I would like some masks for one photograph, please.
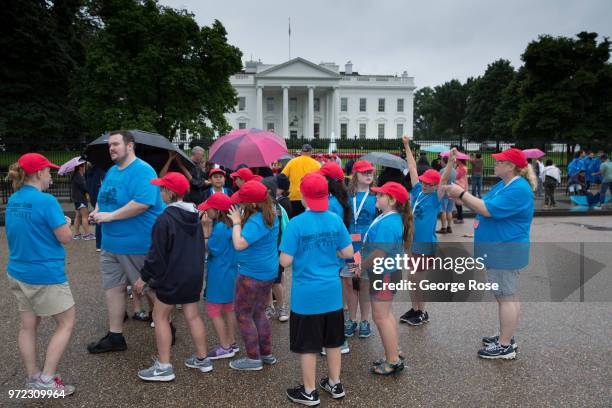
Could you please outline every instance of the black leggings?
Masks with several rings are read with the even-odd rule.
[[[462,205],[456,204],[457,220],[463,220],[463,210]]]

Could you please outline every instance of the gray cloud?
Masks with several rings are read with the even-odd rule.
[[[226,26],[230,42],[242,50],[245,58],[261,59],[265,63],[280,63],[288,60],[288,18],[291,17],[291,39],[292,57],[300,56],[317,63],[323,61],[337,62],[341,67],[348,59],[353,62],[355,71],[368,74],[399,74],[406,69],[415,79],[417,86],[435,86],[453,78],[465,81],[468,77],[482,75],[488,63],[500,58],[509,59],[516,68],[521,65],[520,56],[527,44],[541,34],[572,36],[581,31],[593,31],[599,33],[601,38],[612,35],[612,2],[608,0],[541,0],[488,1],[484,0],[436,0],[428,2],[392,0],[372,1],[362,0],[260,1],[160,0],[161,4],[192,11],[201,25],[207,25],[217,18]]]

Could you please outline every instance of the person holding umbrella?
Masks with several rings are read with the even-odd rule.
[[[130,131],[120,130],[110,132],[108,142],[110,156],[115,164],[108,171],[101,185],[97,206],[90,215],[90,219],[102,225],[102,252],[100,258],[100,267],[102,279],[102,286],[105,291],[109,321],[109,332],[97,342],[90,343],[87,348],[90,353],[100,353],[126,350],[127,346],[123,333],[123,323],[126,305],[126,288],[129,282],[132,286],[140,277],[140,273],[151,244],[152,231],[155,221],[165,207],[158,187],[148,181],[157,177],[154,169],[147,163],[136,157],[134,136]]]
[[[488,280],[498,285],[498,290],[493,291],[497,301],[499,310],[499,335],[484,337],[482,341],[485,347],[478,352],[479,357],[487,359],[515,359],[517,346],[513,334],[518,324],[520,307],[517,295],[517,286],[520,270],[527,266],[529,259],[530,229],[534,213],[534,193],[538,187],[534,172],[520,149],[511,148],[491,156],[495,159],[495,175],[501,179],[481,200],[455,184],[443,187],[450,197],[461,199],[465,205],[473,209],[477,214],[474,224],[474,239],[475,257],[482,257],[487,270]]]
[[[60,168],[41,155],[36,153],[27,153],[20,157],[17,162],[10,166],[7,179],[11,181],[15,192],[10,196],[6,210],[6,232],[9,252],[7,270],[9,286],[17,300],[21,322],[17,342],[28,377],[26,389],[57,391],[59,396],[71,395],[76,390],[73,385],[64,384],[56,373],[57,367],[70,339],[75,321],[75,305],[64,269],[65,265],[65,251],[63,247],[71,241],[70,218],[65,216],[56,198],[44,192],[52,183],[50,168]],[[48,345],[42,372],[37,364],[37,330],[42,317],[52,316],[56,323],[55,331]]]

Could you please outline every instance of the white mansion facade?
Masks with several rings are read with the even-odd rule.
[[[248,61],[243,71],[230,77],[231,83],[237,91],[239,102],[234,111],[225,115],[232,128],[259,128],[273,131],[286,138],[330,138],[333,133],[337,139],[343,138],[394,139],[404,134],[413,134],[413,105],[414,79],[405,73],[401,76],[385,75],[361,75],[353,71],[351,62],[345,64],[345,70],[341,72],[338,65],[331,63],[316,64],[301,58],[296,58],[277,65],[265,65],[260,62]]]

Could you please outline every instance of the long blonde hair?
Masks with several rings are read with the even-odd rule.
[[[537,190],[537,177],[531,165],[527,165],[526,167],[521,169],[517,167],[515,167],[515,173],[520,176],[526,179],[534,192]]]
[[[351,177],[349,181],[347,189],[348,193],[349,196],[352,197],[356,195],[358,182],[357,181],[357,174],[360,172],[354,172]],[[374,179],[373,181],[369,187],[373,187],[371,186],[374,185]],[[372,194],[371,190],[369,194]]]
[[[18,161],[14,163],[9,166],[9,171],[5,179],[7,181],[11,181],[14,192],[18,190],[26,183],[27,176],[23,168],[19,165]]]

